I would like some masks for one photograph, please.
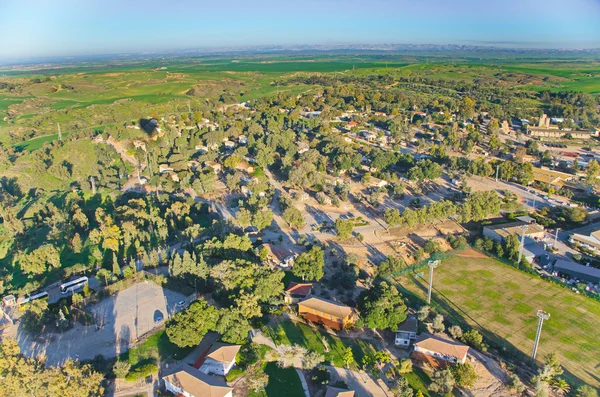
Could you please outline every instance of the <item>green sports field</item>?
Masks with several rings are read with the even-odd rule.
[[[457,256],[443,262],[435,271],[432,305],[454,323],[465,324],[480,329],[494,345],[501,347],[524,361],[531,354],[537,326],[536,310],[543,309],[551,314],[550,319],[545,322],[539,348],[538,359],[551,352],[557,352],[565,368],[565,376],[572,381],[582,381],[596,387],[600,385],[599,369],[600,365],[600,341],[598,329],[600,322],[600,302],[585,297],[531,275],[525,274],[492,258]],[[426,274],[424,278],[406,278],[402,283],[411,297],[425,298],[428,280]],[[469,249],[468,253],[477,254]]]

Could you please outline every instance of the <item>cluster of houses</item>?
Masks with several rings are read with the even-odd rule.
[[[453,340],[427,333],[418,334],[418,320],[412,313],[398,328],[395,334],[395,345],[405,348],[412,348],[411,358],[417,362],[425,364],[431,368],[439,368],[449,364],[462,363],[466,362],[469,350],[468,346]],[[305,284],[292,282],[286,289],[286,303],[298,303],[298,314],[307,321],[324,326],[337,331],[343,330],[355,325],[358,318],[356,311],[352,308],[341,303],[318,297],[311,296],[312,284]]]

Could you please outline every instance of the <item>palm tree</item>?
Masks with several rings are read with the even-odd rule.
[[[570,386],[568,382],[563,379],[560,378],[555,380],[552,383],[552,387],[555,391],[564,395],[567,395],[570,391]]]

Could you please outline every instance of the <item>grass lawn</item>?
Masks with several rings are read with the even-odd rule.
[[[420,390],[423,394],[423,395],[427,397],[432,396],[426,386],[431,383],[429,376],[421,369],[417,367],[413,367],[413,372],[406,374],[402,375],[408,380],[409,384],[415,391]]]
[[[536,310],[543,309],[552,315],[544,324],[538,355],[539,359],[552,352],[557,352],[565,369],[565,375],[572,381],[582,381],[597,387],[600,383],[597,373],[600,362],[597,353],[600,349],[597,327],[600,322],[600,302],[585,297],[531,275],[526,274],[493,259],[456,256],[443,262],[435,271],[432,305],[452,322],[463,324],[479,329],[492,344],[513,355],[516,360],[526,360],[530,354],[533,346],[537,325]],[[409,277],[402,280],[402,286],[413,302],[418,304],[426,297],[427,279]]]
[[[304,393],[301,382],[295,368],[281,368],[274,362],[270,362],[266,364],[264,372],[269,376],[269,381],[266,387],[266,394],[270,397],[279,397],[283,396],[290,397],[304,397]]]
[[[142,365],[155,362],[160,358],[162,360],[169,357],[177,360],[181,360],[191,352],[194,347],[186,348],[181,348],[170,342],[166,333],[165,330],[159,330],[142,343],[124,353],[120,356],[120,360],[127,360],[132,368]]]
[[[375,354],[376,350],[372,345],[365,341],[352,339],[343,339],[327,333],[322,330],[312,328],[304,323],[295,323],[291,321],[283,321],[271,327],[271,334],[275,343],[291,345],[296,344],[305,347],[306,349],[320,353],[325,356],[325,360],[337,367],[344,367],[343,358],[344,353],[347,347],[351,347],[353,351],[356,362],[360,365],[364,356]]]

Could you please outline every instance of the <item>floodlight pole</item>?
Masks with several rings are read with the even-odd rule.
[[[429,283],[427,300],[427,304],[430,305],[431,301],[432,288],[433,280],[433,270],[439,265],[439,261],[435,260],[437,261],[430,261],[428,262],[429,272]]]
[[[535,360],[539,343],[542,328],[543,324],[544,321],[549,319],[550,318],[550,314],[542,310],[538,310],[537,315],[539,318],[536,337],[535,340],[534,346],[531,359],[532,360],[532,364],[535,364]]]
[[[520,264],[524,247],[525,232],[527,231],[528,227],[528,225],[523,225],[521,228],[522,232],[521,234],[521,238],[519,250],[519,254],[517,263]]]

